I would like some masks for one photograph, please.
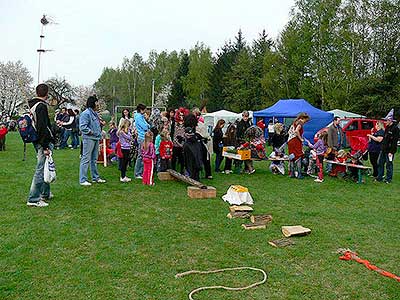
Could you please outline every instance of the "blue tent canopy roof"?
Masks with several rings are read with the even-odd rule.
[[[330,123],[333,119],[333,114],[316,108],[309,103],[303,99],[281,99],[273,105],[263,110],[253,112],[254,119],[259,118],[263,118],[266,124],[270,118],[295,118],[299,113],[303,112],[307,113],[311,117],[310,121],[305,124],[304,129],[304,135],[307,139],[312,140],[314,134],[320,129],[324,127]]]

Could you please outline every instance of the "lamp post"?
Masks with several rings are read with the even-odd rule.
[[[155,81],[156,80],[152,79],[152,109],[154,109],[154,87]]]
[[[41,63],[41,54],[53,50],[48,50],[42,49],[42,45],[44,37],[44,26],[48,25],[50,22],[46,17],[44,14],[40,21],[41,25],[41,26],[40,45],[38,50],[37,48],[37,50],[39,58],[38,63],[38,84],[40,83],[40,79]]]

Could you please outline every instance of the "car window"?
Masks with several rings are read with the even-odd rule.
[[[362,130],[369,130],[373,128],[373,122],[371,121],[361,121],[361,126]]]
[[[359,128],[359,126],[358,121],[354,120],[356,121],[352,121],[349,126],[348,126],[346,130],[348,131],[352,131],[360,129]]]
[[[339,121],[340,127],[343,128],[351,121],[349,120],[347,120],[343,119]]]

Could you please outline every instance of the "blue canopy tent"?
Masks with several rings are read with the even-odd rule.
[[[322,128],[328,125],[332,121],[334,116],[333,113],[329,113],[322,110],[316,108],[309,103],[303,99],[281,99],[272,106],[263,110],[253,112],[253,120],[255,125],[256,120],[262,118],[265,124],[267,125],[270,119],[277,119],[281,121],[285,118],[295,118],[299,113],[303,112],[307,113],[311,117],[310,121],[305,124],[304,129],[304,137],[313,142],[313,138],[316,132]]]

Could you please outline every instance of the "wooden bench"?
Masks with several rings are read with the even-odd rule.
[[[371,167],[360,165],[358,165],[350,163],[345,163],[336,161],[328,160],[325,159],[324,162],[339,165],[346,166],[346,168],[350,167],[357,168],[358,170],[358,183],[362,183],[362,170],[367,170],[372,169]]]

